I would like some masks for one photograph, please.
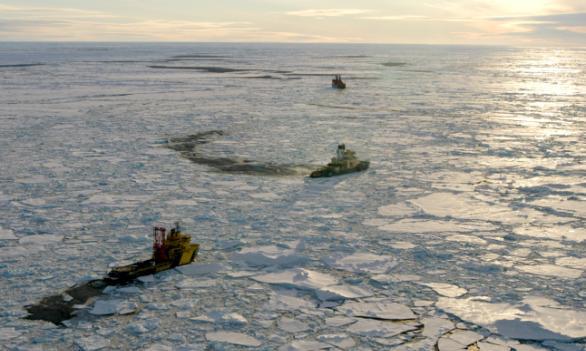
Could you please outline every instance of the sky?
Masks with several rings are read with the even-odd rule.
[[[573,46],[586,47],[586,0],[319,0],[75,0],[0,0],[0,41],[141,41],[200,42],[316,42],[341,43],[444,44],[504,45],[523,46]]]

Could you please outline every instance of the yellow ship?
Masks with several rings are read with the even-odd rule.
[[[191,236],[181,232],[178,224],[167,233],[166,228],[158,226],[153,227],[154,244],[153,242],[153,255],[151,259],[123,266],[116,267],[110,271],[105,279],[109,283],[114,283],[132,280],[140,276],[152,274],[167,270],[177,266],[189,264],[195,259],[199,250],[199,244],[191,243]]]

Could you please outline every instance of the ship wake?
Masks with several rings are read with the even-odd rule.
[[[307,176],[311,171],[319,167],[315,165],[293,164],[286,164],[270,162],[265,162],[235,157],[215,157],[204,154],[199,148],[202,145],[210,142],[215,137],[222,136],[226,133],[220,130],[213,130],[181,137],[172,138],[168,140],[166,146],[171,149],[177,151],[185,158],[195,163],[208,166],[222,172],[235,173],[264,176],[291,176],[300,175]]]

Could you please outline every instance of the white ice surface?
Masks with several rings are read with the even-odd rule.
[[[444,283],[422,283],[424,282],[418,284],[427,286],[431,288],[435,291],[440,295],[450,297],[458,297],[463,295],[467,293],[467,290],[452,284]]]
[[[299,243],[292,248],[280,246],[272,245],[244,248],[238,253],[232,255],[232,260],[243,262],[250,266],[256,267],[269,266],[292,267],[299,266],[307,261],[308,258],[298,252],[303,243]]]
[[[337,310],[351,316],[373,318],[387,320],[403,320],[416,319],[417,317],[409,307],[390,301],[386,301],[381,301],[366,302],[358,301],[348,301],[337,308]]]
[[[447,298],[440,298],[436,306],[463,319],[489,328],[505,336],[517,339],[544,340],[553,339],[566,340],[586,337],[586,311],[582,310],[577,311],[563,306],[550,299],[539,297],[528,297],[523,300],[523,305],[513,305],[505,303],[493,303],[476,300],[472,298],[465,299]]]
[[[338,279],[333,276],[315,271],[301,268],[287,270],[251,277],[251,279],[259,282],[312,291],[320,300],[335,300],[347,298],[352,298],[365,297],[373,294],[370,290],[357,286],[340,285]]]
[[[397,265],[396,260],[389,256],[385,256],[364,252],[357,252],[350,255],[339,254],[330,256],[324,260],[330,267],[357,273],[372,273],[374,274],[387,272]]]
[[[14,232],[10,229],[8,229],[0,228],[0,240],[14,240],[18,239],[14,234]]]
[[[209,332],[205,334],[206,339],[211,342],[215,342],[226,343],[244,346],[253,347],[258,347],[262,345],[262,342],[257,339],[246,334],[236,332],[224,331],[218,331],[214,332]]]

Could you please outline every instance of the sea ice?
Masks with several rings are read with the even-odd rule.
[[[455,326],[453,322],[446,318],[431,317],[427,317],[420,320],[424,326],[421,335],[431,339],[436,338],[451,330],[455,328]]]
[[[10,327],[2,327],[4,328],[0,328],[0,341],[5,341],[16,338],[22,334],[22,332],[18,331],[14,328]]]
[[[96,301],[90,313],[94,315],[101,315],[124,314],[129,314],[135,311],[138,307],[134,303],[116,299],[114,300],[100,300]]]
[[[417,275],[401,274],[378,274],[371,277],[374,280],[381,283],[385,284],[393,282],[416,281],[418,281],[422,279],[421,277]]]
[[[400,242],[395,242],[390,244],[389,246],[395,249],[408,250],[414,248],[418,246],[410,242],[402,241],[398,241]]]
[[[423,219],[403,219],[396,222],[383,225],[378,227],[381,230],[396,233],[426,233],[449,232],[466,232],[489,231],[497,229],[495,226],[485,222],[477,222],[473,223],[469,222],[463,223],[455,221],[421,220]]]
[[[211,342],[217,342],[226,343],[244,346],[253,347],[258,347],[262,345],[262,342],[251,336],[241,333],[236,332],[220,331],[214,332],[209,332],[205,334],[206,339]]]
[[[325,320],[327,326],[335,327],[339,327],[347,325],[353,323],[357,321],[357,319],[343,316],[333,316],[335,317],[330,317]]]
[[[359,252],[348,255],[342,254],[336,254],[324,259],[324,262],[331,267],[357,273],[372,273],[377,274],[386,273],[397,265],[396,260],[389,256],[382,256],[366,252],[358,253]]]
[[[452,284],[442,283],[419,283],[419,284],[427,286],[431,288],[439,294],[443,296],[450,297],[458,297],[463,295],[467,293],[467,290]]]
[[[570,257],[561,257],[556,259],[555,264],[556,262],[556,265],[569,267],[582,270],[586,270],[586,258]]]
[[[226,267],[220,263],[192,263],[192,264],[180,266],[175,268],[185,275],[198,276],[213,274],[223,271]]]
[[[386,320],[408,320],[418,318],[407,306],[389,301],[382,300],[382,301],[363,302],[355,301],[348,301],[337,308],[338,311],[357,317],[372,318]]]
[[[369,297],[375,294],[370,290],[362,287],[357,286],[343,285],[334,285],[325,287],[324,287],[316,291],[317,296],[320,300],[329,301],[333,300],[350,299]]]
[[[249,196],[255,199],[266,201],[273,201],[281,199],[281,197],[271,192],[267,192],[263,193],[253,193]]]
[[[278,351],[314,351],[331,349],[335,347],[330,344],[326,344],[321,342],[310,340],[295,340],[288,344],[282,346],[278,348]]]
[[[217,285],[217,281],[214,279],[203,279],[189,278],[182,281],[178,282],[175,286],[180,289],[191,289],[208,288]]]
[[[315,308],[316,304],[309,299],[305,298],[301,298],[296,295],[295,291],[279,290],[271,293],[269,301],[266,306],[269,310],[290,310],[311,309]]]
[[[453,235],[446,237],[446,240],[450,241],[461,242],[472,244],[481,245],[486,245],[487,241],[481,238],[474,236],[469,235],[455,234],[457,235]]]
[[[584,201],[574,200],[569,200],[561,198],[548,198],[546,199],[542,199],[531,202],[532,206],[533,205],[544,207],[549,207],[554,209],[558,211],[566,211],[570,212],[576,216],[582,218],[586,218],[586,207]]]
[[[56,235],[47,234],[43,235],[30,235],[19,238],[19,243],[23,245],[40,245],[56,243],[62,241],[64,237],[63,235]]]
[[[85,337],[76,339],[75,344],[78,348],[84,351],[94,351],[102,349],[107,347],[110,345],[110,341],[103,337],[96,335]]]
[[[303,243],[302,242],[292,249],[274,245],[245,248],[238,253],[232,255],[232,260],[245,262],[247,265],[255,267],[277,266],[284,267],[292,267],[301,265],[308,261],[307,257],[298,253],[298,250],[302,247]]]
[[[11,229],[6,229],[0,228],[0,240],[17,240],[18,238],[16,237]]]
[[[126,328],[127,331],[134,335],[138,335],[147,333],[152,331],[156,329],[160,326],[160,322],[161,322],[159,318],[150,318],[138,321],[128,324]]]
[[[274,284],[288,286],[295,288],[314,290],[318,290],[324,287],[335,285],[339,282],[336,278],[330,275],[302,268],[298,268],[274,273],[270,273],[251,277],[253,280],[264,283]]]
[[[243,325],[248,324],[248,320],[245,317],[238,313],[232,312],[215,311],[211,311],[206,315],[217,324],[230,325]]]
[[[392,204],[378,208],[378,213],[383,216],[394,217],[403,217],[411,215],[417,212],[413,208],[406,205],[406,204],[401,203],[399,204]]]
[[[349,326],[346,330],[350,333],[366,337],[376,337],[389,338],[409,331],[418,329],[419,327],[418,322],[409,322],[411,323],[386,321],[370,319],[359,319],[357,322]]]
[[[527,236],[538,238],[544,238],[556,240],[562,240],[562,239],[571,241],[582,242],[586,240],[586,228],[577,228],[567,225],[559,225],[554,227],[540,226],[522,226],[514,228],[513,230],[516,235]]]
[[[456,315],[460,318],[496,331],[502,336],[518,339],[541,340],[566,340],[586,337],[586,326],[583,322],[586,318],[586,311],[577,311],[563,306],[549,299],[538,297],[528,297],[523,300],[523,305],[515,306],[505,303],[491,303],[471,298],[467,299],[445,298],[441,297],[435,305],[445,311]]]
[[[518,216],[509,208],[498,205],[486,203],[461,194],[457,195],[450,193],[436,193],[412,200],[412,203],[420,208],[425,212],[431,215],[439,217],[448,217],[472,220],[489,221],[494,221],[508,223],[522,223],[523,219]]]
[[[345,334],[326,334],[320,335],[317,339],[322,342],[324,342],[335,346],[343,350],[349,349],[355,346],[356,342],[349,335]]]
[[[549,264],[537,264],[533,265],[518,265],[514,267],[523,272],[532,274],[536,275],[549,276],[563,278],[572,279],[576,279],[580,278],[583,273],[582,270],[555,265]]]
[[[259,282],[285,286],[299,289],[312,291],[321,300],[336,300],[348,298],[354,298],[370,296],[373,294],[370,290],[356,286],[340,285],[335,277],[322,273],[300,268],[273,273],[270,273],[253,277],[250,278]]]
[[[300,332],[309,330],[310,328],[308,324],[291,318],[285,317],[284,317],[279,320],[278,324],[279,328],[290,333],[298,333]]]
[[[451,351],[468,350],[468,346],[473,344],[480,340],[484,339],[484,336],[475,332],[468,330],[463,330],[457,329],[453,331],[445,334],[438,340],[437,347],[439,351]]]
[[[488,342],[484,342],[480,341],[476,343],[477,347],[478,345],[479,351],[509,351],[512,349],[511,348],[505,345],[501,345]]]

